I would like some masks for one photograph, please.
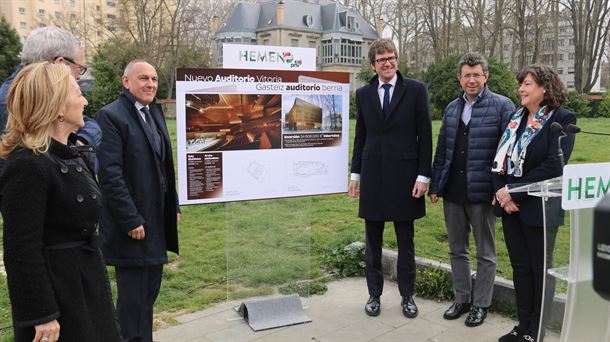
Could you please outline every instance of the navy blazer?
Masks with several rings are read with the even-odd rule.
[[[561,134],[552,130],[550,125],[554,122],[559,122],[563,127],[576,123],[576,114],[564,108],[557,108],[541,130],[528,146],[523,167],[523,177],[517,177],[495,174],[494,179],[495,192],[506,185],[512,185],[533,183],[561,176],[563,171],[558,153],[558,138]],[[539,197],[528,196],[527,193],[511,193],[511,197],[518,206],[521,220],[524,224],[535,226],[543,226],[542,202]],[[565,163],[567,164],[573,150],[575,139],[574,134],[569,134],[561,140]],[[495,216],[509,215],[497,204],[494,210]],[[563,215],[556,204],[556,211],[549,213],[547,217]],[[558,225],[563,223],[560,219],[555,221]],[[522,118],[527,121],[527,112]]]
[[[418,175],[430,177],[431,173],[432,145],[431,116],[426,86],[422,82],[402,77],[399,72],[396,87],[393,93],[387,118],[383,115],[378,94],[378,77],[376,76],[366,85],[356,91],[357,118],[351,172],[361,174],[359,217],[376,221],[408,221],[425,216],[425,207],[424,196],[418,199],[411,197],[413,187]]]
[[[102,141],[98,149],[100,187],[103,195],[104,205],[100,221],[101,232],[105,240],[102,249],[107,264],[119,266],[147,266],[163,264],[167,262],[166,250],[178,253],[178,241],[176,215],[178,210],[175,186],[175,174],[170,139],[161,108],[154,103],[149,104],[150,113],[161,133],[161,137],[165,152],[165,157],[162,162],[153,147],[152,138],[134,104],[135,100],[128,90],[124,89],[118,99],[104,107],[96,115],[96,120],[102,129]],[[144,240],[133,240],[126,234],[140,225],[144,225],[146,236]]]

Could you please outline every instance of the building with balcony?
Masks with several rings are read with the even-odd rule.
[[[360,69],[363,61],[368,64],[367,57],[369,44],[379,37],[378,31],[353,9],[347,8],[338,3],[325,0],[312,1],[300,0],[272,0],[253,3],[239,1],[223,23],[217,17],[214,25],[216,46],[212,53],[215,67],[222,67],[222,47],[225,43],[315,48],[317,52],[316,70],[349,72],[352,89],[361,85],[356,76]]]

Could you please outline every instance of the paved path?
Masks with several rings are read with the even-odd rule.
[[[379,317],[369,317],[363,312],[364,303],[368,297],[364,278],[349,278],[329,283],[327,294],[302,299],[306,314],[313,319],[311,323],[254,332],[233,308],[239,305],[241,301],[225,302],[206,310],[177,317],[179,324],[156,332],[153,339],[158,342],[196,341],[200,342],[225,341],[249,341],[270,342],[307,341],[311,342],[334,341],[356,342],[363,341],[387,342],[392,341],[427,341],[431,342],[454,341],[497,341],[498,337],[510,331],[514,324],[513,320],[494,313],[489,313],[485,323],[479,327],[469,328],[464,325],[465,314],[459,320],[449,321],[442,318],[443,313],[451,303],[444,302],[438,303],[434,301],[415,298],[420,312],[416,319],[407,319],[401,314],[400,299],[396,283],[385,280],[384,294],[381,299],[382,311]],[[556,334],[545,338],[546,342],[558,341]]]

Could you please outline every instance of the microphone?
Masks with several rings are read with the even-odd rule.
[[[568,135],[564,132],[563,127],[560,123],[554,121],[551,125],[551,130],[555,132],[559,132],[561,134],[558,138],[558,155],[560,159],[561,165],[561,166],[562,171],[565,165],[565,164],[563,152],[561,145],[561,140]]]
[[[580,127],[579,127],[575,125],[570,123],[566,127],[567,132],[570,133],[575,134],[580,132],[581,131]]]
[[[563,127],[560,123],[556,122],[553,122],[551,125],[551,127],[552,131],[556,132],[560,131],[563,132]],[[570,126],[568,124],[568,130]]]
[[[581,132],[586,134],[601,135],[606,136],[610,136],[610,133],[603,133],[586,131],[582,131],[581,128],[573,124],[568,124],[566,127],[566,131],[569,133],[575,134]]]

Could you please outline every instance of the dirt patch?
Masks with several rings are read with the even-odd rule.
[[[162,312],[154,314],[153,323],[153,331],[155,331],[179,324],[179,323],[175,318],[182,315],[189,313],[189,311],[185,310],[179,310],[172,312]]]
[[[166,267],[172,270],[176,270],[178,267],[181,261],[181,256],[176,256],[176,259],[173,261],[167,264]]]

